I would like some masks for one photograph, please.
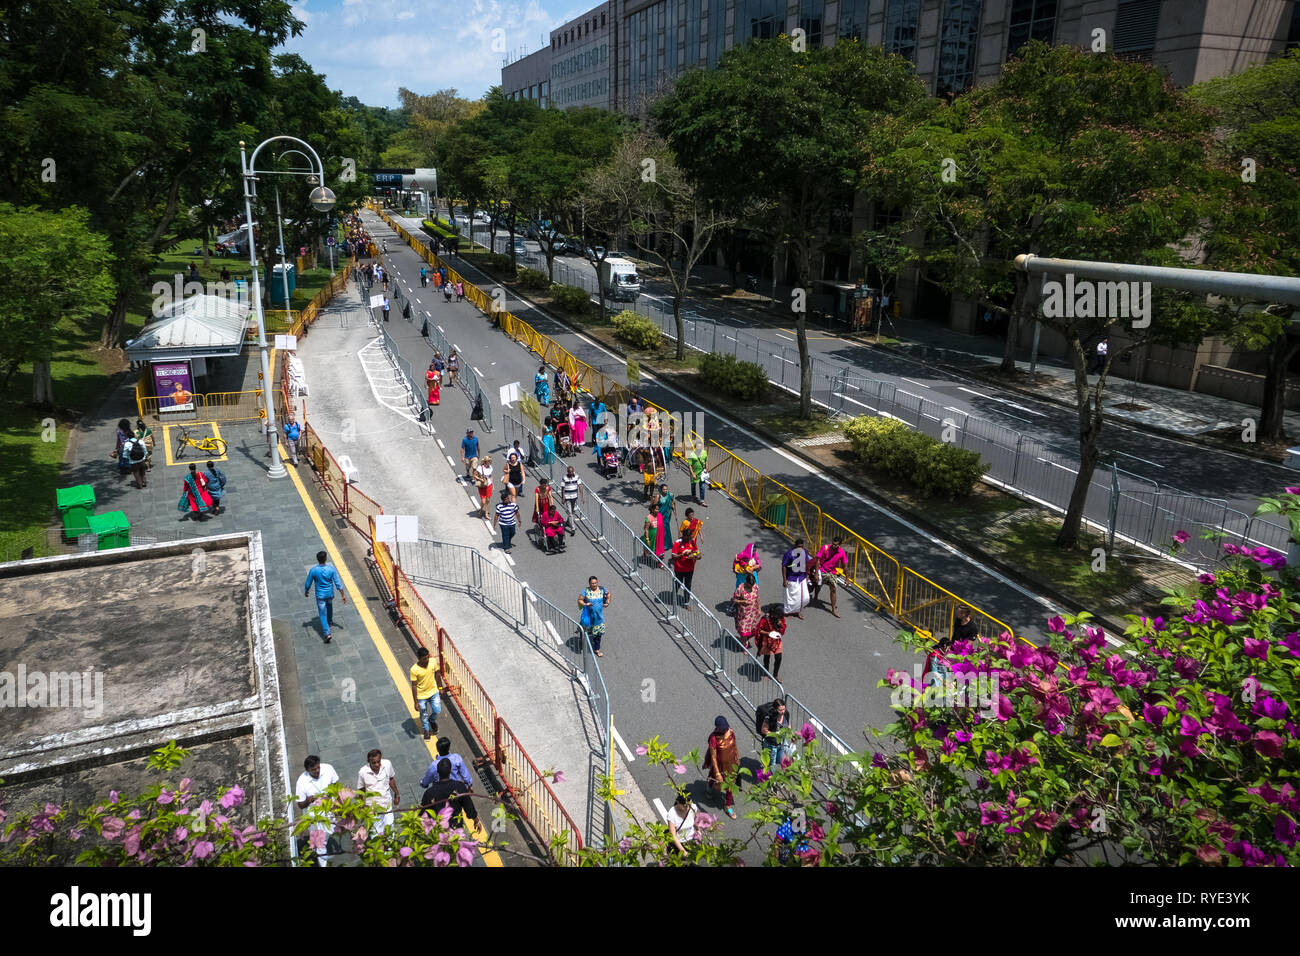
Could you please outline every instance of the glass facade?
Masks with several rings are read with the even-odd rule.
[[[1048,44],[1053,44],[1058,7],[1058,0],[1011,0],[1011,7],[1006,58],[1011,59],[1025,43],[1032,39],[1036,39]]]
[[[868,0],[841,0],[840,7],[838,30],[838,36],[846,38],[855,38],[861,42],[866,42],[866,27],[868,7]]]
[[[708,19],[709,25],[707,66],[711,68],[717,65],[724,49],[726,16],[725,0],[708,0]]]
[[[886,53],[895,53],[915,63],[916,60],[918,23],[919,15],[919,0],[887,0],[883,48]]]
[[[801,0],[799,26],[804,30],[808,48],[812,49],[823,45],[822,31],[823,27],[824,0]]]
[[[776,37],[785,31],[786,3],[782,0],[748,0],[743,6],[744,17],[748,29],[742,31],[742,5],[737,3],[737,38],[746,35],[755,39],[767,39]]]
[[[979,35],[982,0],[945,0],[940,26],[940,40],[938,70],[935,89],[938,96],[965,92],[973,86]]]
[[[701,0],[687,0],[686,9],[685,35],[686,39],[685,64],[687,68],[700,64],[701,16]]]

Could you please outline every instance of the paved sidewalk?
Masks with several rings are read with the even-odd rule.
[[[289,739],[291,778],[296,781],[306,754],[313,753],[334,766],[343,782],[352,786],[370,748],[379,747],[394,765],[403,807],[418,806],[422,792],[417,784],[432,759],[434,741],[424,741],[411,706],[406,671],[414,660],[414,650],[389,645],[402,640],[391,628],[373,584],[346,532],[332,536],[337,524],[306,506],[313,475],[305,461],[286,478],[273,481],[266,476],[267,452],[264,434],[256,423],[222,424],[219,431],[229,444],[227,459],[216,461],[228,478],[225,512],[204,520],[189,520],[176,509],[189,459],[167,466],[164,445],[169,436],[157,427],[156,460],[142,491],[108,459],[118,418],[136,419],[133,381],[113,392],[104,406],[81,421],[79,439],[65,468],[64,484],[93,484],[100,511],[123,510],[131,522],[133,535],[161,540],[179,540],[236,531],[260,531],[286,714],[301,706],[303,730]],[[343,578],[349,603],[335,602],[336,627],[331,644],[324,644],[314,600],[303,596],[303,582],[318,550],[326,549]],[[470,760],[474,754],[445,704],[439,734],[451,737],[454,751]],[[508,837],[518,843],[517,831]]]

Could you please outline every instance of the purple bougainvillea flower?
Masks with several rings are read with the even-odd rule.
[[[1200,584],[1207,585],[1213,585],[1217,579],[1213,573],[1207,572],[1199,575],[1197,579]]]
[[[563,783],[565,779],[563,772],[556,770],[553,775],[553,783],[558,784]]]
[[[716,822],[716,816],[703,811],[697,811],[696,822],[696,828],[699,830],[707,830],[713,826]]]
[[[1167,708],[1157,705],[1145,704],[1143,708],[1143,718],[1147,723],[1159,726],[1163,721],[1168,712]]]
[[[1156,777],[1162,776],[1164,767],[1162,758],[1158,758],[1148,765],[1146,772],[1149,775]]]
[[[1271,758],[1281,757],[1283,742],[1282,738],[1277,734],[1270,731],[1259,731],[1254,735],[1253,742],[1254,748],[1260,755]]]
[[[1063,619],[1059,614],[1048,621],[1049,630],[1053,633],[1065,633],[1067,629]]]
[[[791,766],[793,762],[792,758],[788,756],[784,756],[781,760],[781,768],[786,769]]]
[[[648,748],[643,745],[635,747],[635,754],[645,756],[648,752]]]
[[[805,744],[810,744],[817,738],[817,731],[810,723],[805,722],[801,727],[798,734]]]
[[[206,859],[212,855],[215,849],[214,845],[211,841],[200,840],[194,846],[192,855],[196,859]]]
[[[888,766],[886,759],[883,754],[874,751],[872,759],[872,766],[879,768],[887,768]]]
[[[975,837],[973,832],[961,831],[955,831],[954,835],[959,845],[963,847],[970,847],[975,845]]]
[[[468,867],[472,865],[474,856],[472,845],[462,844],[457,851],[457,862],[462,867]]]
[[[451,861],[451,855],[444,849],[439,848],[435,850],[432,861],[435,866],[444,867],[449,866]]]
[[[327,842],[328,834],[325,830],[313,829],[309,833],[309,844],[311,848],[318,851],[324,848]]]
[[[221,806],[227,810],[240,805],[243,801],[245,794],[242,788],[236,785],[220,797],[219,801]]]
[[[157,799],[157,803],[165,805],[172,803],[175,799],[175,795],[172,793],[164,789],[160,793]]]
[[[1275,836],[1277,840],[1287,847],[1294,847],[1297,840],[1297,824],[1285,814],[1278,814],[1275,818]]]
[[[1183,716],[1180,722],[1180,734],[1185,737],[1196,738],[1201,734],[1206,732],[1205,728],[1194,718],[1189,716]]]
[[[999,805],[992,803],[984,803],[980,805],[981,813],[981,824],[986,826],[1000,823],[1008,819],[1010,814]]]
[[[1014,714],[1014,706],[1010,697],[1006,696],[999,696],[998,703],[998,709],[997,720],[1004,722],[1010,719]]]
[[[1208,844],[1203,844],[1196,851],[1197,858],[1203,863],[1210,865],[1214,865],[1221,862],[1221,855],[1217,849]]]
[[[1267,661],[1268,657],[1269,645],[1268,641],[1246,637],[1244,640],[1244,656],[1252,658],[1256,658],[1260,660]]]
[[[1252,713],[1257,716],[1278,720],[1282,719],[1287,712],[1288,706],[1284,701],[1278,700],[1266,694],[1255,702]]]
[[[1300,657],[1300,632],[1293,632],[1288,634],[1277,642],[1282,647],[1283,647],[1293,656]]]
[[[957,750],[958,744],[950,738],[946,737],[941,744],[941,750],[943,754],[950,755]]]
[[[825,833],[822,827],[817,822],[809,822],[807,832],[808,838],[814,841],[822,841],[825,837]]]
[[[759,769],[756,774],[756,782],[762,783],[771,778],[771,772],[765,769]]]
[[[1247,549],[1232,543],[1224,543],[1223,548],[1226,555],[1237,555],[1247,553]]]
[[[1286,493],[1296,495],[1300,495],[1300,487],[1290,486],[1284,489]]]
[[[1191,537],[1187,531],[1179,530],[1173,536],[1173,540],[1180,545],[1185,544]]]
[[[117,839],[121,834],[125,828],[125,821],[119,818],[113,817],[108,817],[101,823],[101,833],[104,839],[111,840]]]

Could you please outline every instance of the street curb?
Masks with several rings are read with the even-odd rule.
[[[863,494],[911,521],[932,536],[964,552],[1039,595],[1061,605],[1063,609],[1088,612],[1108,631],[1121,636],[1128,625],[1083,606],[1054,587],[1010,565],[976,545],[951,537],[949,533],[940,529],[925,517],[887,494],[839,470],[828,470],[820,463],[758,424],[746,421],[745,426],[760,436],[818,471],[828,473]],[[730,419],[730,412],[682,380],[689,377],[678,373],[659,371],[638,361],[644,370],[694,398],[699,404],[720,417]],[[576,334],[590,336],[587,331],[516,293],[517,298]],[[620,347],[601,342],[601,346],[626,359],[628,354]]]

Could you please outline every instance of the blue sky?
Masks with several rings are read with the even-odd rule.
[[[325,0],[299,0],[293,8],[306,27],[301,36],[291,39],[281,50],[300,54],[317,72],[325,74],[328,85],[373,106],[398,106],[397,89],[402,86],[426,94],[454,86],[463,97],[475,99],[500,82],[500,70],[508,55],[512,61],[549,43],[549,31],[595,5],[569,0]],[[494,39],[506,52],[493,51]]]

